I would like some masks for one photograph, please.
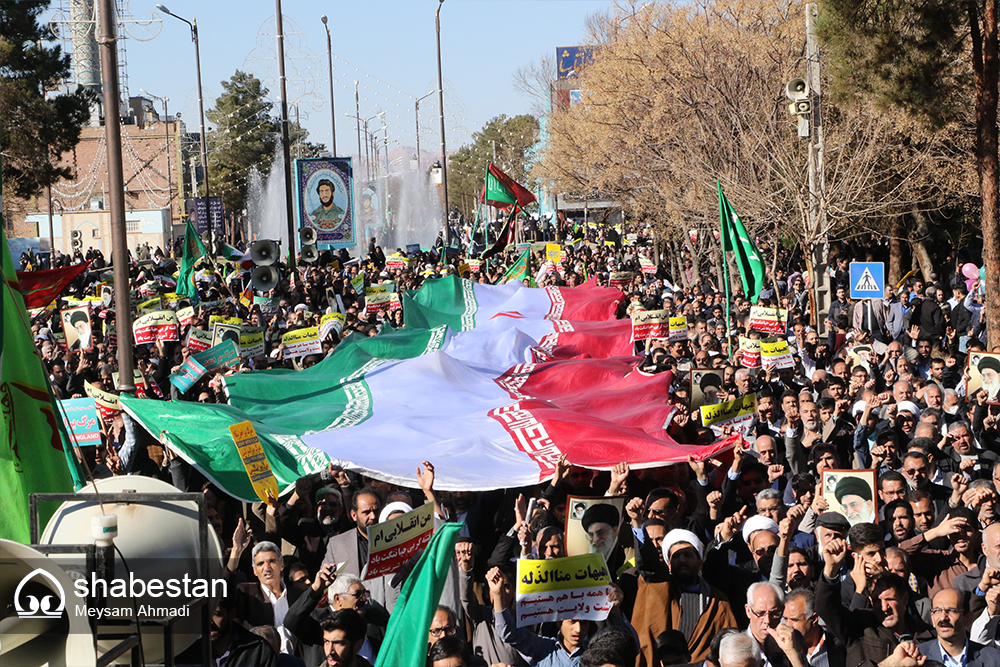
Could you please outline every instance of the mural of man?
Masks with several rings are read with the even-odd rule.
[[[320,199],[320,206],[311,212],[310,217],[314,222],[339,222],[346,212],[334,203],[334,194],[335,190],[333,182],[328,179],[322,179],[318,182],[317,189],[317,193]]]

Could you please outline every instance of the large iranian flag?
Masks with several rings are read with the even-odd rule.
[[[705,446],[677,444],[664,433],[673,409],[667,402],[670,374],[646,375],[635,369],[639,358],[631,356],[628,321],[544,319],[546,315],[572,313],[613,312],[614,301],[599,290],[538,290],[483,286],[454,278],[430,281],[403,307],[406,318],[415,312],[425,319],[467,317],[467,330],[456,332],[443,324],[419,328],[408,321],[407,328],[372,337],[350,336],[322,363],[300,372],[280,370],[238,374],[227,378],[230,406],[163,402],[122,397],[123,407],[154,435],[163,435],[174,450],[232,495],[249,500],[256,498],[227,429],[232,423],[252,420],[283,491],[302,475],[324,468],[328,460],[373,477],[407,486],[416,486],[415,463],[428,459],[436,465],[436,482],[442,490],[480,490],[527,485],[548,479],[561,453],[576,465],[605,470],[625,460],[638,469],[711,456],[733,444],[727,440]]]

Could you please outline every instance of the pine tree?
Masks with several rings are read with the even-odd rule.
[[[53,91],[69,75],[69,58],[54,41],[54,35],[39,23],[38,18],[49,7],[49,0],[22,0],[0,3],[0,150],[4,156],[3,187],[5,192],[26,199],[37,195],[47,186],[73,177],[72,168],[58,165],[61,156],[75,147],[79,140],[82,127],[88,122],[92,93],[82,89],[72,94],[46,96],[46,91]]]

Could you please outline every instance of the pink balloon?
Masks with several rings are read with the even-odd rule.
[[[965,263],[962,268],[962,273],[967,279],[971,279],[973,280],[979,278],[979,267],[972,263]]]

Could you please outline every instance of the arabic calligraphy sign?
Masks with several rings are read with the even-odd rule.
[[[548,560],[518,559],[517,566],[516,618],[518,628],[541,622],[572,619],[605,620],[613,605],[609,598],[612,588],[608,568],[601,554],[596,553]]]
[[[265,453],[251,421],[246,421],[229,426],[230,431],[255,492],[263,502],[270,504],[269,496],[276,498],[279,493],[277,482]]]
[[[429,544],[434,529],[433,512],[433,504],[427,503],[416,509],[384,522],[373,525],[368,529],[370,542],[369,559],[364,578],[369,580],[395,572],[406,561]]]
[[[101,441],[100,426],[94,400],[90,398],[59,400],[58,403],[62,418],[73,445],[98,445]]]

